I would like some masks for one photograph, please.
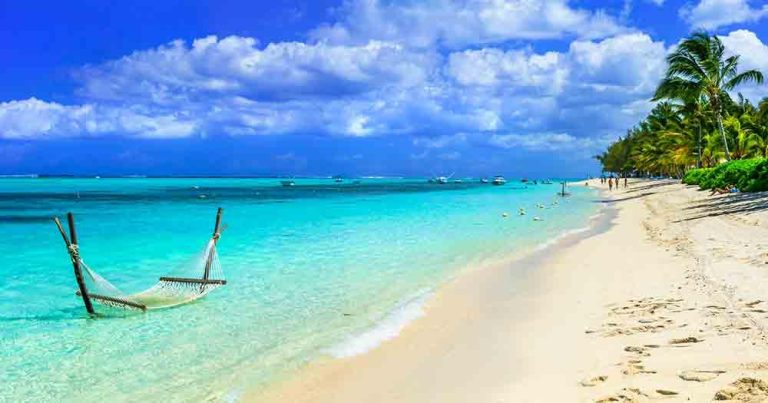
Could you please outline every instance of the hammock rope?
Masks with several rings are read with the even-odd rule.
[[[84,271],[88,294],[100,304],[118,308],[147,310],[165,308],[188,303],[205,296],[210,292],[220,287],[226,283],[216,250],[214,239],[210,239],[203,251],[185,273],[181,273],[182,277],[162,277],[155,285],[141,292],[130,294],[124,292],[96,272],[80,258],[80,263]],[[209,280],[202,279],[206,264],[210,260]],[[126,301],[133,304],[121,303]]]
[[[92,301],[108,307],[142,311],[173,307],[191,302],[205,296],[212,291],[226,284],[224,275],[218,255],[216,245],[221,236],[220,225],[222,209],[219,209],[213,235],[199,254],[190,263],[181,266],[177,277],[161,277],[155,285],[143,291],[131,294],[125,293],[90,267],[81,257],[74,232],[74,221],[70,212],[68,216],[72,241],[68,238],[57,217],[55,221],[65,241],[80,289],[76,294],[82,297],[87,309]],[[93,313],[91,308],[88,313]]]

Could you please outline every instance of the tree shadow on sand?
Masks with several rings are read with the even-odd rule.
[[[751,213],[768,210],[768,192],[758,192],[756,193],[738,193],[728,194],[723,196],[713,197],[695,202],[682,209],[692,215],[674,222],[690,221],[708,217],[714,217],[740,213]]]
[[[667,186],[680,184],[678,180],[661,180],[650,183],[637,186],[637,185],[623,191],[626,196],[620,198],[608,199],[602,199],[597,201],[598,203],[609,204],[621,202],[640,198],[654,194],[664,193],[664,190],[660,191],[659,188]],[[674,190],[673,188],[668,190]]]

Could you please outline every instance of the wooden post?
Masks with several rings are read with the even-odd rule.
[[[82,275],[82,271],[79,258],[79,254],[77,252],[77,237],[73,215],[71,212],[67,214],[70,237],[68,238],[61,223],[57,217],[54,220],[62,236],[65,243],[73,265],[75,276],[79,289],[79,294],[82,298],[87,311],[90,314],[96,314],[91,301]]]
[[[212,237],[213,243],[213,247],[215,247],[220,236],[220,228],[223,211],[223,208],[218,208],[214,229]],[[212,250],[209,250],[209,255],[208,253],[203,279],[208,280],[210,273],[211,266],[213,262],[213,257]]]

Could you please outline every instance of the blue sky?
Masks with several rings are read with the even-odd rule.
[[[0,174],[33,173],[191,175],[376,175],[421,175],[455,172],[459,175],[586,175],[599,169],[591,157],[637,122],[653,105],[648,101],[664,68],[663,56],[685,35],[700,28],[719,34],[730,51],[742,54],[742,67],[768,71],[768,4],[760,0],[622,0],[306,1],[110,1],[0,1]],[[751,100],[768,96],[765,85],[742,89]]]

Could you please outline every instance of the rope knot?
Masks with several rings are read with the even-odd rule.
[[[215,240],[218,240],[219,239],[221,235],[220,232],[215,232],[217,233],[214,233],[212,238]]]
[[[71,244],[68,246],[68,250],[71,258],[74,264],[80,260],[79,251],[78,245],[75,244]]]

